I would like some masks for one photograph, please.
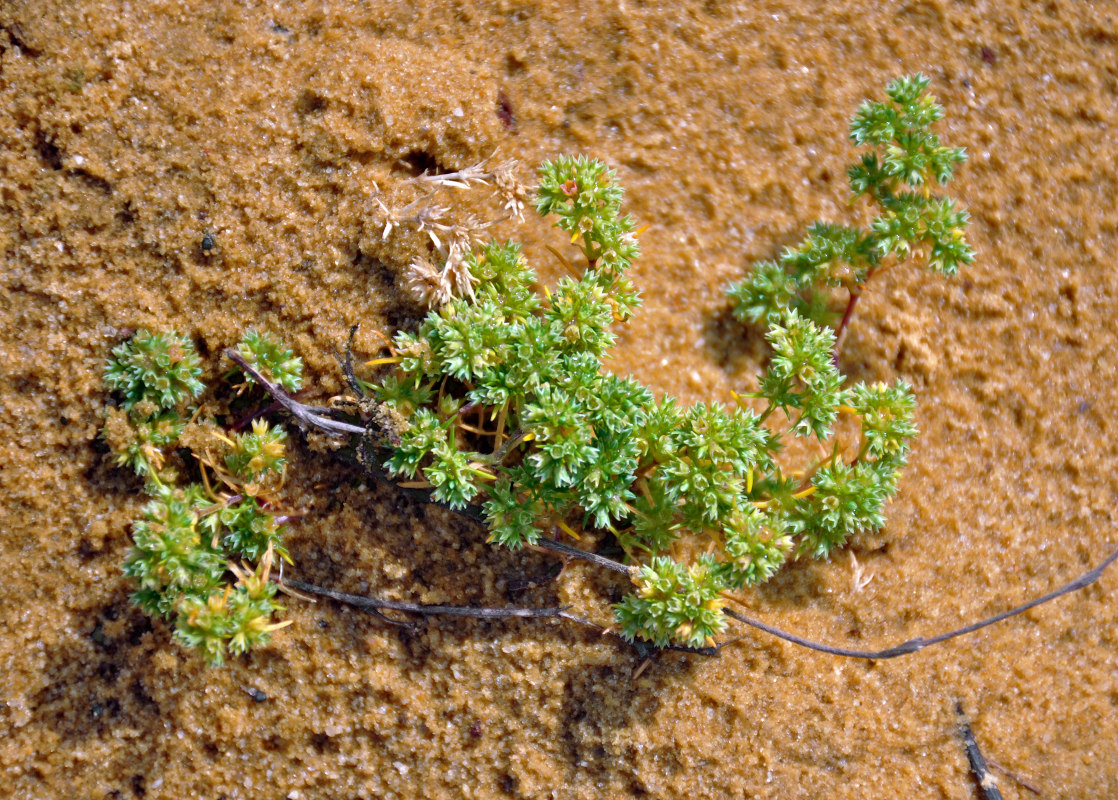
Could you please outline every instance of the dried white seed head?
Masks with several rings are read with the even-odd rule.
[[[472,300],[476,299],[473,290],[475,279],[468,267],[462,253],[454,253],[447,262],[443,270],[444,282],[450,285],[455,296]]]
[[[417,302],[429,308],[433,308],[444,304],[450,300],[453,296],[444,278],[443,273],[439,270],[427,259],[417,259],[408,266],[405,277],[405,288]]]
[[[504,209],[521,224],[524,220],[523,214],[529,195],[528,189],[519,179],[517,173],[518,162],[514,160],[507,160],[495,166],[492,174],[498,189],[504,200]]]

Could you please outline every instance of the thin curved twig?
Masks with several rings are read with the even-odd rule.
[[[601,567],[627,575],[631,577],[636,572],[636,568],[628,566],[604,556],[578,548],[560,541],[540,537],[532,546],[536,548],[549,551],[567,557],[583,560]]]
[[[925,648],[978,630],[1022,613],[1030,609],[1085,587],[1097,581],[1108,567],[1118,559],[1117,547],[1102,563],[1057,590],[1013,608],[969,625],[931,637],[917,637],[888,648],[876,651],[865,651],[831,646],[809,640],[787,632],[746,616],[732,609],[725,609],[725,613],[733,619],[782,639],[807,648],[834,655],[862,659],[885,660],[916,652]]]
[[[528,618],[561,618],[566,607],[536,608],[511,607],[505,608],[479,607],[416,603],[388,600],[351,594],[297,580],[285,579],[282,584],[298,591],[328,598],[359,609],[378,613],[385,610],[427,616],[452,616],[483,619]]]
[[[267,379],[234,349],[230,348],[225,351],[226,355],[246,373],[256,381],[279,403],[301,423],[306,426],[317,428],[332,435],[340,436],[364,434],[366,428],[326,417],[330,409],[306,405],[294,399],[277,385]]]
[[[716,655],[720,649],[737,640],[727,641],[714,647],[702,648],[693,648],[681,645],[670,645],[664,648],[656,648],[639,641],[631,642],[610,628],[605,628],[586,618],[570,613],[567,606],[538,608],[522,607],[506,607],[502,608],[413,603],[388,600],[347,593],[298,580],[284,579],[280,585],[302,592],[327,598],[371,613],[384,621],[394,625],[411,626],[386,616],[382,612],[386,610],[425,616],[447,616],[482,619],[541,618],[554,618],[566,620],[593,629],[601,635],[617,638],[633,646],[640,655],[647,657],[661,650],[668,650],[710,656]]]

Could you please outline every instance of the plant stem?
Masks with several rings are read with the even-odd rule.
[[[601,636],[607,635],[631,645],[643,658],[655,656],[660,649],[708,656],[716,656],[719,650],[736,640],[727,641],[713,647],[695,648],[679,645],[670,645],[664,648],[656,648],[640,641],[628,642],[618,633],[609,628],[605,628],[586,618],[570,613],[566,607],[534,608],[513,607],[495,608],[413,603],[385,600],[342,592],[302,581],[285,579],[278,584],[294,590],[327,598],[371,613],[380,619],[393,625],[411,628],[411,624],[390,618],[381,612],[386,610],[425,616],[450,616],[463,618],[494,619],[527,618],[559,618],[593,629]]]
[[[231,348],[226,350],[226,355],[265,388],[267,392],[302,424],[317,428],[333,435],[360,435],[365,433],[366,429],[360,426],[331,419],[325,416],[329,409],[309,406],[294,399],[278,386],[267,379],[237,352]]]
[[[842,318],[835,333],[836,340],[834,350],[834,363],[837,366],[842,345],[857,302],[861,295],[861,291],[865,285],[864,283],[850,290],[848,302]]]

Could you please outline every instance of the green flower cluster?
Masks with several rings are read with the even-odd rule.
[[[628,319],[639,304],[639,295],[625,273],[631,263],[640,253],[631,219],[619,213],[623,192],[616,180],[616,174],[599,161],[581,157],[561,156],[553,161],[545,162],[540,169],[540,182],[537,194],[536,209],[541,217],[555,215],[557,227],[572,234],[572,242],[579,245],[591,269],[609,284],[612,310],[619,320]]]
[[[186,645],[200,649],[212,665],[222,664],[227,651],[236,654],[269,640],[271,632],[287,623],[271,623],[272,615],[283,608],[274,601],[275,585],[267,580],[272,560],[271,549],[262,550],[255,572],[247,572],[229,560],[237,549],[229,545],[246,531],[253,520],[228,520],[227,512],[206,495],[201,486],[194,484],[181,489],[160,488],[145,508],[143,517],[134,523],[132,531],[134,545],[126,559],[123,572],[138,586],[132,600],[145,612],[174,622],[176,637]],[[255,519],[268,518],[274,534],[274,517],[257,511]],[[235,585],[225,577],[230,570],[236,578]],[[259,545],[266,535],[256,537],[252,544]],[[247,515],[243,508],[233,512],[243,517]]]
[[[130,411],[139,404],[151,404],[162,410],[174,409],[199,395],[204,388],[199,378],[201,371],[199,359],[190,340],[173,332],[166,334],[154,334],[142,329],[113,350],[111,359],[104,372],[105,385],[120,396],[122,407]]]
[[[268,640],[271,632],[287,624],[270,622],[274,613],[283,609],[274,599],[275,585],[267,579],[276,556],[290,562],[271,493],[281,482],[285,466],[284,429],[256,420],[250,433],[213,434],[229,450],[220,466],[204,455],[199,458],[231,492],[215,493],[208,481],[177,486],[173,471],[165,467],[165,452],[177,444],[186,427],[182,406],[202,392],[199,359],[189,339],[172,334],[153,334],[143,331],[115,349],[105,372],[106,386],[119,394],[122,408],[128,409],[122,434],[119,419],[106,427],[106,436],[116,451],[117,464],[132,466],[146,481],[145,489],[151,499],[132,527],[133,546],[125,560],[124,571],[137,587],[132,599],[144,612],[173,622],[178,640],[201,651],[212,664],[222,664],[227,652],[237,654]],[[244,558],[257,564],[251,571],[234,563]],[[242,353],[250,345],[241,342]]]
[[[553,290],[534,291],[536,276],[516,244],[491,244],[464,259],[474,285],[474,297],[453,299],[429,313],[415,332],[397,334],[395,366],[374,388],[376,397],[402,425],[384,440],[386,469],[406,486],[430,488],[434,500],[453,508],[481,505],[494,541],[513,548],[550,536],[598,529],[614,537],[631,559],[637,590],[614,608],[624,635],[663,644],[708,645],[724,626],[721,594],[767,579],[793,552],[824,556],[857,530],[878,528],[914,435],[912,391],[905,385],[845,387],[834,363],[835,334],[787,307],[767,335],[775,353],[755,395],[739,397],[736,406],[698,405],[684,410],[672,399],[657,400],[645,385],[604,371],[601,362],[615,339],[610,327],[632,315],[640,299],[625,272],[639,251],[631,221],[620,213],[622,192],[613,173],[597,161],[565,157],[542,165],[536,211],[555,216],[587,261],[582,277],[564,277]],[[777,458],[786,436],[816,438],[824,455],[791,471]],[[841,413],[862,423],[857,442],[839,441],[832,431]]]
[[[944,147],[929,127],[943,116],[943,109],[927,91],[929,80],[920,74],[895,80],[886,87],[887,102],[864,102],[851,122],[850,133],[855,144],[874,148],[848,169],[852,200],[868,195],[880,211],[867,229],[824,222],[813,223],[799,247],[785,249],[778,262],[760,262],[748,277],[726,289],[737,317],[743,321],[766,324],[780,321],[791,309],[821,325],[836,319],[828,297],[830,289],[845,288],[851,296],[848,312],[867,281],[892,258],[900,263],[916,252],[925,256],[930,269],[951,277],[960,265],[973,262],[974,253],[962,233],[969,219],[967,212],[956,208],[954,201],[931,194],[932,182],[946,186],[952,179],[955,166],[966,160],[964,149]]]
[[[124,425],[118,425],[113,441],[117,465],[130,467],[143,477],[155,480],[164,463],[164,451],[176,442],[183,431],[185,406],[202,392],[200,360],[189,338],[173,333],[155,334],[142,330],[114,349],[104,372],[105,385],[117,394],[124,414]]]
[[[653,557],[649,564],[641,567],[635,582],[640,588],[616,606],[616,613],[623,635],[631,640],[639,638],[651,641],[660,648],[679,642],[685,642],[701,646],[725,628],[725,619],[721,612],[724,602],[720,597],[725,583],[720,579],[718,562],[711,556],[705,554],[688,567],[667,557]]]
[[[251,330],[244,334],[236,349],[240,355],[266,378],[291,393],[299,391],[303,384],[303,366],[302,359],[296,356],[280,342],[266,334]],[[247,383],[255,383],[251,377],[246,376]]]
[[[180,492],[170,489],[156,490],[154,498],[146,505],[142,517],[134,522],[132,528],[133,547],[126,558],[124,571],[139,587],[133,597],[134,602],[150,615],[172,616],[179,600],[185,595],[206,595],[222,583],[226,560],[220,546],[216,546],[212,538],[205,538],[200,523],[200,512],[213,504],[196,484]]]
[[[285,446],[287,435],[283,428],[269,425],[266,421],[259,419],[253,421],[251,433],[237,434],[232,438],[220,437],[231,448],[225,459],[225,466],[229,473],[237,477],[239,484],[245,488],[244,494],[255,495],[259,493],[259,487],[271,478],[282,477],[286,467]]]
[[[183,598],[176,623],[176,637],[188,647],[200,649],[212,666],[222,665],[227,650],[231,655],[240,655],[254,646],[268,642],[272,632],[287,626],[291,622],[273,623],[271,619],[274,612],[283,608],[273,600],[277,590],[276,584],[268,580],[267,568],[262,565],[253,573],[241,573],[236,586],[227,585],[220,591],[205,595],[193,594]]]

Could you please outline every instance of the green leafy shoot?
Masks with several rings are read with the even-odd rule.
[[[724,628],[723,595],[770,578],[788,557],[799,554],[824,556],[857,531],[880,528],[913,434],[911,390],[906,386],[845,388],[834,362],[835,333],[791,309],[767,334],[776,353],[754,394],[739,396],[733,406],[699,405],[685,410],[669,399],[658,401],[646,386],[603,370],[603,360],[614,341],[613,326],[629,318],[641,301],[626,272],[639,251],[631,220],[620,213],[623,194],[613,171],[591,159],[562,157],[541,166],[536,210],[570,235],[585,262],[584,271],[537,295],[535,274],[515,243],[492,243],[463,258],[473,290],[469,296],[453,297],[431,310],[415,331],[396,334],[393,357],[369,362],[392,368],[371,384],[384,414],[398,422],[382,442],[385,468],[403,487],[429,490],[433,500],[452,508],[481,507],[493,541],[513,549],[548,537],[600,532],[616,539],[633,565],[636,591],[615,607],[624,635],[657,644],[709,645]],[[786,436],[816,439],[820,456],[794,467],[780,462]],[[835,433],[840,415],[861,422],[860,433]]]
[[[143,517],[133,524],[132,533],[134,546],[126,558],[124,572],[138,585],[133,599],[147,614],[171,617],[178,601],[186,595],[198,594],[205,595],[221,584],[226,562],[223,552],[204,536],[199,523],[199,511],[205,504],[204,497],[196,489],[176,490],[164,488],[145,507]]]
[[[852,202],[864,195],[877,211],[868,228],[824,222],[812,223],[801,245],[784,250],[779,260],[759,263],[748,277],[727,287],[727,293],[736,316],[744,322],[767,324],[781,321],[792,311],[821,325],[836,325],[840,344],[860,294],[873,276],[891,264],[918,257],[933,271],[952,277],[961,265],[972,263],[975,254],[963,235],[970,216],[953,201],[932,193],[933,185],[946,186],[954,176],[955,167],[967,159],[963,148],[943,146],[930,127],[943,116],[943,109],[927,91],[929,80],[920,74],[895,80],[886,87],[887,100],[863,102],[851,122],[850,135],[856,145],[870,148],[848,171]],[[844,289],[848,298],[844,310],[834,308],[830,298],[834,289]]]
[[[190,338],[173,333],[163,334],[140,330],[128,340],[114,348],[103,375],[106,387],[119,397],[121,410],[110,410],[103,435],[114,451],[117,465],[130,467],[150,484],[159,485],[167,450],[175,445],[183,431],[185,422],[183,414],[187,403],[200,395],[205,387],[199,379],[201,372],[200,361]]]
[[[266,378],[291,393],[299,391],[303,384],[303,363],[301,358],[297,357],[279,341],[264,333],[250,330],[243,336],[236,349],[242,356]],[[246,375],[246,382],[254,383],[253,379]]]
[[[689,567],[667,557],[654,557],[648,564],[641,567],[635,582],[639,589],[617,605],[617,617],[624,635],[630,639],[647,639],[660,648],[675,643],[693,647],[704,647],[725,628],[725,618],[720,612],[724,604],[721,594],[725,586],[719,575],[720,566],[711,556],[703,555]]]
[[[213,667],[223,665],[227,652],[238,656],[253,647],[268,642],[272,633],[290,624],[290,620],[277,623],[271,622],[273,614],[284,609],[274,599],[277,589],[276,584],[268,580],[271,561],[270,552],[252,573],[229,564],[237,579],[237,583],[212,590],[205,594],[195,593],[185,596],[179,604],[175,625],[175,636],[186,646],[200,650]]]
[[[174,411],[165,411],[146,419],[127,421],[124,426],[125,434],[125,441],[117,442],[114,448],[114,460],[117,466],[126,466],[131,468],[139,475],[147,480],[157,480],[157,476],[164,468],[166,450],[176,444],[183,432],[185,424],[180,414]]]
[[[237,654],[267,641],[271,633],[287,624],[272,622],[273,615],[283,609],[274,600],[276,588],[267,578],[275,557],[291,562],[283,540],[284,526],[275,500],[286,470],[285,430],[256,419],[249,433],[214,434],[228,451],[220,462],[206,452],[198,454],[204,482],[177,486],[175,471],[165,466],[167,450],[177,445],[185,430],[184,404],[202,393],[200,364],[191,341],[175,334],[153,334],[143,331],[115,349],[105,373],[105,384],[122,398],[121,407],[108,412],[104,434],[117,465],[131,467],[145,479],[150,500],[132,527],[133,546],[125,559],[124,572],[136,587],[132,599],[143,611],[173,623],[177,640],[200,651],[211,664],[223,664],[227,654]],[[301,369],[301,361],[259,335],[246,337],[256,355],[255,365],[278,383],[285,374],[293,391]],[[207,468],[227,491],[215,491],[207,474]]]
[[[282,427],[270,425],[266,420],[255,419],[250,433],[236,433],[231,437],[220,437],[232,450],[225,458],[225,467],[229,474],[228,481],[241,487],[246,494],[255,495],[259,493],[261,484],[270,477],[281,477],[286,469],[285,444],[287,433]]]
[[[123,409],[131,411],[139,404],[154,404],[155,411],[175,409],[199,395],[205,387],[198,378],[201,374],[200,362],[193,345],[188,338],[174,333],[154,334],[142,329],[130,339],[115,348],[104,373],[104,380],[107,387],[119,395]]]

